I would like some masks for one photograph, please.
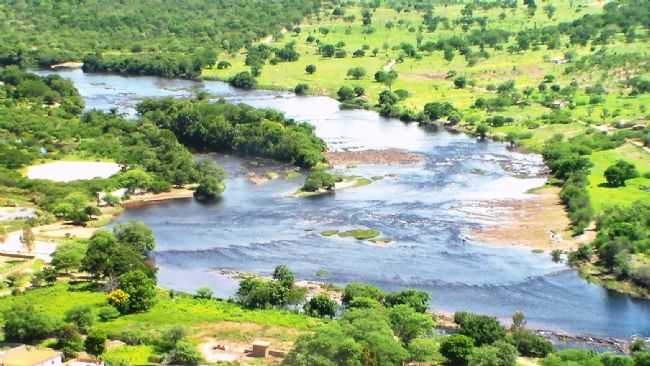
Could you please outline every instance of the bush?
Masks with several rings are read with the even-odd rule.
[[[84,347],[85,351],[89,354],[97,357],[104,353],[106,346],[107,336],[104,332],[97,330],[91,330],[88,335],[84,341]]]
[[[439,348],[440,346],[435,340],[427,338],[418,338],[411,341],[408,346],[408,350],[410,355],[409,360],[412,362],[430,362],[438,359],[440,355],[439,352]]]
[[[309,88],[308,84],[302,83],[299,84],[298,83],[294,89],[294,93],[298,95],[305,95],[309,89]]]
[[[237,88],[250,90],[256,88],[257,82],[251,73],[247,72],[248,71],[244,71],[239,73],[232,77],[229,81],[230,85]]]
[[[87,332],[94,323],[95,321],[95,315],[91,306],[89,305],[76,305],[69,309],[65,314],[65,321],[73,324],[82,332]]]
[[[197,365],[201,359],[201,355],[196,349],[196,348],[190,341],[179,341],[175,348],[169,353],[166,361],[171,364],[180,365]]]
[[[382,290],[374,286],[368,284],[360,283],[350,283],[345,287],[344,292],[342,298],[342,304],[345,306],[349,305],[353,299],[362,297],[369,298],[375,300],[380,303],[384,301],[385,294]]]
[[[488,345],[505,338],[506,334],[505,329],[501,325],[496,318],[482,315],[470,314],[465,317],[460,325],[459,333],[472,338],[477,346]]]
[[[154,305],[156,298],[156,282],[150,278],[143,271],[132,271],[120,276],[118,289],[128,295],[125,301],[121,301],[114,305],[121,313],[125,314],[145,311],[149,309]]]
[[[101,321],[105,322],[118,318],[120,315],[120,313],[114,306],[108,305],[100,308],[98,312],[98,316]]]
[[[306,73],[310,74],[314,74],[315,73],[317,69],[316,65],[312,64],[310,64],[305,67],[305,69]]]
[[[311,173],[306,179],[302,187],[302,191],[313,192],[323,189],[331,191],[335,188],[335,178],[329,173],[323,170],[316,170]]]
[[[545,357],[553,351],[553,347],[552,343],[543,337],[539,336],[528,330],[521,329],[512,333],[512,339],[514,344],[521,355],[527,357],[532,357],[541,358]]]
[[[367,73],[365,68],[361,67],[352,67],[354,68],[350,68],[347,72],[347,76],[352,78],[356,80],[358,80],[366,76]]]
[[[610,166],[605,170],[604,175],[610,187],[620,187],[625,186],[625,181],[631,179],[635,178],[639,176],[639,172],[634,165],[623,160],[619,160],[614,164]]]
[[[464,335],[456,334],[445,338],[441,343],[440,348],[440,352],[448,361],[449,365],[454,366],[463,366],[467,365],[474,346],[474,340]]]
[[[326,317],[333,318],[336,314],[336,312],[338,305],[335,301],[325,294],[320,294],[310,299],[310,301],[305,304],[304,309],[305,313],[311,316],[321,317],[322,318]]]
[[[32,305],[16,304],[4,314],[4,326],[3,326],[5,341],[25,343],[32,343],[49,337],[54,331],[56,327],[55,321],[42,312],[37,312]]]

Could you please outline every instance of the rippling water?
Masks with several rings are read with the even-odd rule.
[[[278,264],[288,264],[300,278],[343,284],[354,281],[370,282],[390,290],[406,287],[417,287],[432,293],[432,308],[452,311],[469,310],[507,318],[516,310],[524,311],[531,326],[573,333],[612,336],[650,335],[650,303],[615,294],[588,283],[563,264],[552,263],[548,254],[536,254],[527,249],[510,247],[495,247],[468,240],[463,233],[498,217],[486,217],[479,203],[493,199],[526,198],[526,190],[543,184],[543,164],[539,156],[513,152],[496,143],[479,143],[465,135],[426,130],[414,125],[381,118],[375,112],[339,110],[337,101],[324,97],[297,97],[288,93],[259,91],[243,92],[218,82],[201,83],[145,77],[124,77],[112,75],[87,75],[77,71],[61,71],[61,75],[72,79],[86,100],[87,107],[107,110],[114,107],[125,113],[134,114],[133,106],[143,97],[188,96],[198,90],[205,90],[216,96],[261,107],[277,108],[295,119],[310,121],[332,149],[402,148],[425,154],[425,162],[415,166],[365,166],[339,169],[342,173],[385,177],[370,185],[338,192],[334,195],[310,199],[298,199],[287,196],[302,184],[304,177],[288,180],[276,180],[260,187],[250,183],[242,172],[246,162],[234,157],[210,156],[224,166],[229,174],[225,195],[218,203],[206,205],[190,200],[177,200],[128,210],[118,221],[142,220],[154,230],[158,244],[157,259],[162,286],[189,291],[208,285],[220,296],[230,296],[237,285],[211,269],[222,268],[268,274]],[[374,227],[394,242],[382,247],[354,240],[320,236],[321,230]]]

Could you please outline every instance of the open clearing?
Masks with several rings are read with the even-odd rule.
[[[54,162],[31,166],[27,170],[27,177],[31,179],[44,179],[59,182],[68,182],[78,180],[84,180],[96,178],[107,178],[119,172],[121,168],[119,164],[115,163],[105,162],[68,161],[67,161],[58,161]]]

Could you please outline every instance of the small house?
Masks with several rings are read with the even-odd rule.
[[[25,345],[13,348],[1,354],[0,355],[0,366],[62,366],[62,355],[60,352],[47,348],[38,348]]]

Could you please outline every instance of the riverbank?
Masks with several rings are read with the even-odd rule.
[[[473,230],[468,234],[472,238],[490,244],[508,246],[524,246],[532,249],[548,251],[553,250],[571,251],[577,249],[580,245],[591,242],[595,236],[595,231],[589,230],[584,234],[576,237],[572,236],[570,228],[570,221],[563,205],[559,197],[560,188],[552,186],[544,186],[529,193],[527,198],[512,200],[497,200],[485,202],[486,215],[500,218],[498,222]]]

